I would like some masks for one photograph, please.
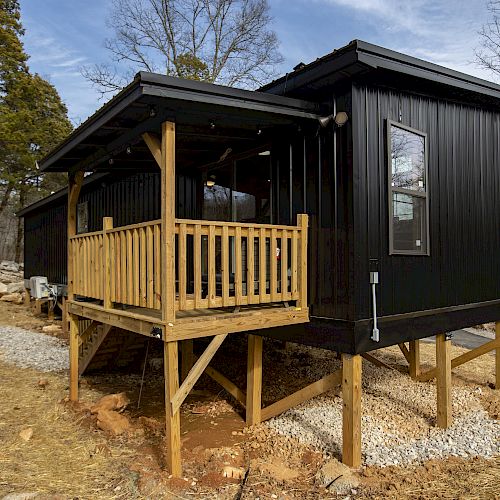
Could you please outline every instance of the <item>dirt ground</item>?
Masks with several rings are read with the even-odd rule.
[[[243,411],[220,387],[204,375],[181,409],[183,478],[172,478],[165,471],[162,367],[153,362],[148,364],[140,408],[137,408],[141,374],[98,373],[82,376],[80,403],[74,406],[67,401],[67,373],[44,374],[31,369],[17,368],[0,359],[0,497],[13,492],[39,492],[39,498],[78,499],[206,498],[229,499],[260,498],[384,498],[405,499],[462,498],[500,498],[500,459],[462,459],[432,460],[422,465],[409,467],[366,467],[354,473],[360,484],[347,493],[338,494],[319,486],[316,475],[326,461],[322,454],[289,438],[279,435],[264,424],[247,430],[242,417]],[[124,414],[130,420],[131,428],[127,434],[113,437],[98,429],[95,416],[90,413],[90,406],[105,394],[127,392],[130,403]],[[498,418],[499,398],[487,385],[493,383],[492,356],[486,355],[454,371],[453,384],[484,388],[483,405],[493,417]],[[269,403],[278,396],[290,393],[309,382],[306,370],[302,380],[279,371],[283,346],[266,341],[266,350],[271,351],[276,371],[267,376],[264,402]],[[224,366],[225,371],[240,387],[244,387],[244,369],[233,362],[244,350],[244,336],[236,336],[214,360],[214,367]],[[42,326],[49,324],[43,317],[35,319],[27,307],[0,303],[0,323],[41,331]],[[395,347],[376,354],[401,372],[405,369],[405,360]],[[421,354],[424,367],[434,365],[434,345],[421,344]],[[296,361],[299,366],[307,361],[307,355],[298,352]],[[157,346],[153,346],[151,357],[155,359]],[[454,346],[453,355],[464,351]]]

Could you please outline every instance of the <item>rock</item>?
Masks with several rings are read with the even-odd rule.
[[[24,441],[26,442],[30,440],[33,434],[33,430],[30,426],[29,428],[24,429],[19,433],[19,437]]]
[[[22,492],[20,493],[12,493],[5,495],[7,496],[2,497],[2,500],[28,500],[35,499],[40,496],[39,493],[35,492]]]
[[[11,283],[7,285],[7,292],[10,293],[22,293],[24,290],[24,281],[21,281],[17,282]]]
[[[114,435],[119,435],[130,430],[131,426],[129,419],[125,416],[117,412],[117,411],[100,409],[98,412],[97,417],[97,425],[100,429],[110,433]]]
[[[8,293],[7,289],[7,285],[3,284],[5,283],[0,283],[0,297]]]
[[[43,389],[49,384],[49,381],[46,379],[40,379],[38,382],[38,386]]]
[[[9,302],[16,304],[20,304],[23,302],[22,295],[19,293],[7,293],[9,294],[3,295],[0,299],[0,301]]]
[[[274,458],[271,462],[267,462],[263,463],[257,465],[257,469],[263,473],[267,475],[280,482],[284,481],[288,481],[296,479],[300,474],[298,470],[292,469],[286,466],[282,461]]]
[[[58,333],[62,332],[62,326],[54,324],[51,325],[43,326],[42,331],[45,333]]]
[[[324,464],[317,474],[316,477],[317,482],[324,487],[339,494],[346,494],[351,492],[351,489],[358,487],[360,482],[356,474],[348,467],[335,459],[331,459]]]
[[[120,393],[107,395],[101,398],[96,404],[91,407],[91,413],[94,414],[103,411],[115,410],[122,411],[130,402],[125,392]]]
[[[13,261],[7,261],[5,260],[0,262],[0,270],[3,270],[18,273],[20,268],[19,264],[18,264]]]

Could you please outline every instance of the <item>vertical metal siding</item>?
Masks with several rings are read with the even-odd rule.
[[[370,318],[369,259],[378,259],[380,268],[379,307],[382,316],[492,300],[500,298],[500,255],[498,251],[500,240],[500,180],[499,129],[500,113],[485,108],[363,84],[353,85],[353,104],[355,171],[353,178],[355,198],[355,239],[357,302],[356,319]],[[385,119],[398,121],[401,114],[401,123],[428,133],[429,173],[428,183],[430,234],[430,257],[389,255],[388,246],[388,222],[387,161]]]

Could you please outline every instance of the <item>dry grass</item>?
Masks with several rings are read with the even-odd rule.
[[[79,425],[76,412],[59,401],[66,395],[66,375],[50,374],[42,375],[49,382],[45,390],[37,385],[41,375],[34,370],[22,369],[0,362],[0,378],[1,382],[0,399],[0,498],[7,493],[33,491],[48,494],[60,494],[72,498],[134,498],[134,480],[124,463],[131,452],[117,440],[107,441],[102,434]],[[30,427],[34,430],[32,437],[27,443],[20,438],[19,432]]]

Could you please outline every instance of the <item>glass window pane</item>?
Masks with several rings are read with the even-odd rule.
[[[425,137],[393,125],[390,126],[392,178],[392,186],[419,191],[425,191]]]
[[[395,251],[414,251],[423,253],[427,253],[427,237],[425,228],[426,220],[426,203],[424,198],[398,193],[393,193],[393,243]]]

